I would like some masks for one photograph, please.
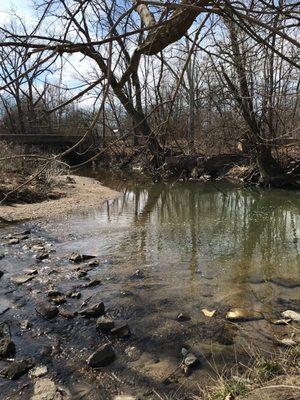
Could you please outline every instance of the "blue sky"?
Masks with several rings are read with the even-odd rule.
[[[0,0],[0,20],[1,25],[6,22],[10,20],[10,11],[15,10],[17,14],[25,20],[29,20],[34,18],[34,13],[32,7],[32,1],[30,0]]]

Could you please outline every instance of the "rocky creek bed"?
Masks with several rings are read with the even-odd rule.
[[[41,222],[3,226],[1,242],[0,276],[0,389],[0,399],[125,399],[125,394],[130,399],[159,399],[168,396],[172,398],[191,399],[193,395],[200,395],[199,387],[203,388],[213,383],[215,378],[224,371],[232,368],[243,369],[259,354],[269,360],[287,350],[295,352],[299,349],[299,318],[300,302],[299,297],[300,279],[286,277],[254,275],[229,280],[225,289],[213,274],[202,274],[187,292],[185,276],[175,280],[171,265],[178,262],[174,254],[170,256],[168,271],[156,266],[147,259],[142,260],[135,254],[132,245],[138,247],[138,238],[141,233],[139,224],[138,235],[121,246],[121,252],[116,251],[116,243],[124,229],[121,223],[113,236],[106,226],[102,235],[102,242],[95,238],[99,224],[90,226],[87,234],[85,223],[87,216],[80,218],[80,236],[74,223],[70,232],[65,220],[45,224]],[[271,288],[273,296],[265,300]],[[105,241],[105,234],[109,236],[109,241]]]

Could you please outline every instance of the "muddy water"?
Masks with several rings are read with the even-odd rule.
[[[38,365],[48,363],[48,375],[71,391],[74,399],[83,390],[88,391],[84,398],[95,398],[95,387],[100,398],[109,399],[116,393],[148,393],[156,399],[153,389],[159,393],[174,393],[182,385],[191,392],[211,374],[239,361],[243,363],[251,362],[253,348],[265,354],[276,351],[272,341],[287,334],[286,327],[270,325],[269,318],[280,316],[281,311],[288,309],[299,310],[300,306],[300,200],[299,193],[286,191],[246,189],[222,183],[180,183],[156,184],[101,173],[95,175],[101,182],[121,192],[120,197],[84,214],[65,217],[55,221],[40,221],[25,224],[33,230],[29,239],[16,246],[2,246],[6,255],[0,262],[5,273],[0,282],[1,305],[6,304],[10,309],[0,316],[1,320],[9,322],[19,357],[32,356]],[[80,300],[69,299],[63,307],[71,311],[78,311],[84,300],[89,304],[103,299],[109,317],[129,323],[132,333],[129,339],[117,339],[97,334],[95,330],[95,322],[77,317],[71,320],[59,317],[49,322],[42,319],[35,313],[35,305],[46,297],[45,292],[54,287],[64,293],[76,286],[83,296]],[[95,373],[87,367],[84,361],[97,345],[111,340],[117,353],[117,361],[103,371]],[[100,262],[99,267],[91,269],[86,277],[78,278],[78,266],[69,263],[66,256],[73,251],[96,255]],[[230,307],[239,307],[262,312],[266,319],[232,325],[225,321],[225,315]],[[172,374],[181,359],[182,345],[191,346],[201,361],[201,366],[187,378],[179,370]],[[25,376],[12,383],[0,378],[0,390],[9,398],[22,387],[22,399],[30,398],[33,382]],[[37,278],[17,288],[9,279],[33,264],[38,268]],[[38,264],[29,246],[39,241],[53,250],[48,259]],[[2,227],[2,236],[24,230],[23,225]],[[33,327],[25,332],[19,329],[18,322],[23,319],[29,319]],[[83,288],[86,283],[95,278],[101,279],[102,285],[92,288]],[[40,351],[45,346],[52,347],[52,353],[46,361]],[[203,315],[202,308],[217,311],[211,319]],[[191,318],[185,322],[176,320],[180,312]],[[162,381],[170,375],[167,386]]]

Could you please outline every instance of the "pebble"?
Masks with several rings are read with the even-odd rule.
[[[47,366],[40,366],[36,367],[29,372],[29,377],[32,378],[38,378],[43,376],[47,374],[48,371]]]
[[[14,355],[16,350],[14,342],[12,341],[8,338],[3,338],[1,339],[0,340],[0,358],[7,358]]]
[[[113,320],[107,317],[103,316],[102,316],[98,318],[96,322],[96,329],[100,331],[107,332],[114,328],[115,324]]]
[[[237,308],[231,308],[226,315],[226,319],[231,320],[229,321],[241,322],[248,321],[259,320],[264,318],[262,314],[260,312],[245,310],[247,309]]]
[[[33,326],[32,325],[28,320],[22,320],[24,321],[20,321],[20,325],[21,329],[29,329]]]
[[[31,275],[17,275],[19,276],[15,276],[11,278],[11,282],[12,282],[19,285],[23,284],[33,279],[35,277]]]
[[[79,314],[84,316],[85,317],[89,318],[92,317],[98,317],[102,316],[105,312],[105,307],[103,302],[99,302],[99,303],[94,304],[80,311]]]
[[[103,344],[105,345],[99,347],[87,360],[87,364],[93,368],[103,367],[108,365],[114,361],[115,359],[115,353],[111,345],[109,344]]]
[[[37,313],[41,315],[45,318],[47,319],[51,319],[57,316],[58,314],[58,308],[55,306],[48,304],[40,303],[36,308]]]

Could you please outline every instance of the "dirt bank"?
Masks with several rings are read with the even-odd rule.
[[[63,214],[86,211],[94,207],[97,207],[107,200],[118,196],[118,192],[112,190],[104,186],[99,182],[90,178],[75,176],[61,176],[57,178],[57,188],[55,189],[55,193],[59,198],[55,200],[49,200],[38,203],[28,204],[21,204],[0,206],[0,220],[4,221],[13,222],[32,219],[43,218],[52,218]]]

